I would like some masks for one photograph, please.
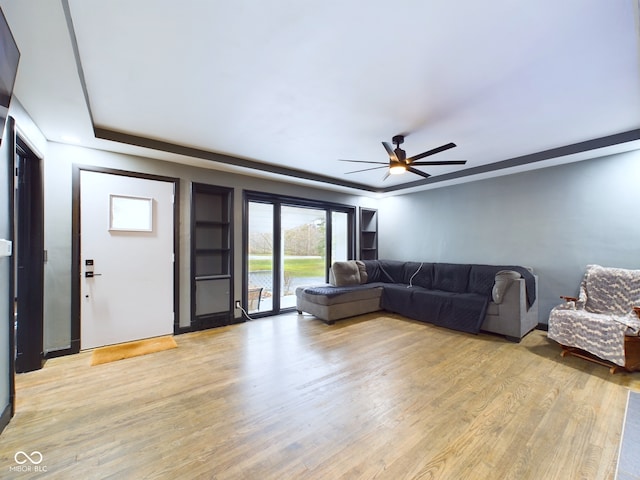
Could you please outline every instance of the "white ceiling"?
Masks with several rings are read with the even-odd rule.
[[[620,138],[564,149],[568,146],[634,130],[629,140],[640,139],[640,47],[638,0],[538,0],[532,3],[514,0],[385,0],[233,0],[38,0],[22,1],[0,0],[22,54],[15,94],[49,140],[68,143],[71,136],[87,146],[270,176],[309,177],[368,190],[419,186],[424,179],[411,173],[382,180],[385,169],[344,175],[367,166],[337,161],[341,159],[388,161],[382,142],[399,133],[408,135],[403,146],[409,157],[451,141],[459,145],[428,160],[468,160],[465,166],[420,167],[436,182],[472,173],[485,176],[598,156]],[[638,148],[638,140],[612,146],[617,151]],[[157,151],[131,146],[128,142],[149,146],[149,140],[159,140]],[[121,143],[94,137],[117,138]],[[558,148],[552,155],[539,153]]]

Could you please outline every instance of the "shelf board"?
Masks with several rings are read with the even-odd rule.
[[[193,278],[197,281],[210,280],[219,280],[230,279],[232,275],[226,274],[214,274],[210,275],[202,275],[196,276]]]
[[[201,220],[197,220],[194,222],[196,226],[229,226],[231,222],[227,221],[217,221]]]

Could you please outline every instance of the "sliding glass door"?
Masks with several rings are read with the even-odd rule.
[[[245,276],[243,302],[248,314],[276,314],[283,310],[295,308],[295,290],[297,286],[322,283],[328,281],[328,269],[333,261],[351,259],[354,251],[354,208],[350,207],[278,196],[245,192],[245,253],[244,266]]]
[[[274,279],[274,205],[268,203],[254,202],[248,202],[248,252],[245,262],[248,267],[248,278],[244,289],[247,293],[247,299],[245,308],[250,314],[259,311],[271,311],[273,302],[272,302]]]
[[[329,265],[336,261],[345,261],[353,258],[349,247],[351,244],[352,239],[351,235],[353,234],[350,230],[350,221],[348,212],[333,211],[331,213],[331,257],[329,262]]]
[[[280,235],[282,248],[280,258],[281,273],[280,284],[280,308],[290,308],[295,307],[295,290],[298,285],[325,283],[327,241],[326,230],[327,222],[325,210],[283,205],[281,209],[281,228]]]

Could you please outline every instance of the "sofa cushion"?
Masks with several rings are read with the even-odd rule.
[[[363,262],[364,261],[356,260],[356,264],[358,268],[360,277],[360,284],[364,284],[368,282],[368,276],[367,271],[365,265]]]
[[[433,266],[433,283],[432,288],[435,289],[448,292],[463,293],[467,291],[467,288],[471,266],[467,264],[434,263]]]
[[[390,260],[378,260],[381,271],[381,277],[379,281],[391,283],[404,283],[404,267],[406,262]]]
[[[333,263],[330,273],[330,282],[332,285],[339,286],[358,285],[361,283],[360,270],[354,259],[349,261],[338,261]]]
[[[413,300],[418,310],[426,316],[420,319],[436,325],[475,334],[479,333],[489,302],[487,298],[479,294],[446,292],[434,290],[416,290]]]
[[[433,278],[433,264],[428,262],[406,262],[404,268],[403,281],[402,283],[416,286],[420,286],[428,289],[432,288]]]
[[[382,308],[416,320],[427,322],[432,324],[470,333],[478,333],[485,316],[488,303],[488,298],[472,293],[459,293],[436,290],[430,290],[419,287],[407,287],[407,285],[391,284],[385,284],[381,301]]]
[[[382,291],[382,284],[368,284],[366,285],[358,285],[354,286],[338,287],[330,285],[306,286],[301,286],[296,288],[296,295],[298,299],[303,299],[319,305],[333,305],[350,302],[356,302],[371,299],[380,298]]]
[[[467,287],[468,292],[484,295],[491,295],[495,280],[496,273],[502,269],[502,267],[492,266],[489,265],[473,264],[469,272],[469,279]]]
[[[382,275],[378,260],[362,260],[361,262],[364,266],[367,273],[367,283],[371,283],[380,282],[381,275]]]

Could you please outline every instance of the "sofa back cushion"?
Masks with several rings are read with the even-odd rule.
[[[616,315],[625,315],[632,312],[632,307],[640,305],[640,270],[633,270],[595,265],[588,265],[582,283],[582,288],[586,294],[585,310],[595,313],[606,313]]]
[[[359,260],[355,260],[355,262],[358,268],[360,277],[360,284],[364,284],[368,282],[368,276],[365,265],[363,262]]]
[[[381,276],[381,271],[378,260],[362,260],[361,262],[364,266],[367,273],[367,279],[366,283],[370,283],[381,282],[380,278]]]
[[[330,275],[330,284],[337,286],[357,285],[363,283],[366,283],[366,277],[364,282],[362,281],[361,270],[364,270],[364,266],[361,261],[350,260],[348,261],[342,261],[334,262],[331,268]]]
[[[391,260],[378,260],[381,272],[381,275],[379,281],[389,283],[404,283],[404,266],[406,262]]]
[[[475,264],[471,266],[469,276],[468,291],[472,293],[477,293],[483,295],[490,295],[494,285],[496,273],[502,269],[503,267],[486,265]]]
[[[471,265],[461,264],[435,263],[433,266],[433,283],[432,288],[439,290],[458,293],[463,293],[467,292],[467,289]]]
[[[426,262],[406,262],[404,268],[403,279],[403,283],[422,287],[428,289],[432,289],[433,279],[433,264]]]

